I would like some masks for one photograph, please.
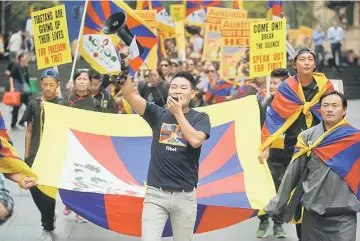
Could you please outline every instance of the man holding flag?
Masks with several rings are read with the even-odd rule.
[[[311,241],[325,240],[330,241],[355,241],[356,237],[357,218],[356,213],[360,211],[360,177],[359,173],[360,155],[360,131],[352,126],[344,119],[347,107],[347,101],[343,95],[335,90],[322,96],[320,100],[322,122],[299,135],[294,155],[291,162],[286,171],[277,195],[264,210],[270,215],[280,214],[287,207],[286,213],[284,217],[284,221],[301,217],[301,210],[299,204],[304,207],[302,221],[302,240]]]
[[[262,163],[268,159],[271,146],[278,137],[285,133],[284,148],[284,163],[286,167],[289,164],[293,154],[298,135],[305,130],[320,123],[321,119],[319,111],[319,101],[321,96],[325,93],[333,90],[333,84],[321,73],[314,73],[316,66],[316,56],[314,51],[310,49],[299,49],[294,56],[293,66],[296,72],[296,75],[288,78],[281,84],[266,114],[265,122],[262,129],[262,145],[260,149],[259,161]],[[301,238],[301,226],[297,223],[297,233],[300,240]],[[266,233],[268,225],[263,227]]]

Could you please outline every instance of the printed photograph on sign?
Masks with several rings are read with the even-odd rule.
[[[179,56],[178,55],[178,50],[176,44],[176,38],[173,38],[169,39],[165,39],[164,44],[165,42],[165,46],[166,56],[169,58],[176,58],[176,60]]]
[[[203,60],[219,61],[221,50],[221,33],[219,32],[207,32],[206,40],[204,44],[203,55]]]
[[[223,50],[222,72],[222,76],[225,76],[229,78],[244,78],[249,76],[249,48],[247,47],[229,46],[225,46]]]

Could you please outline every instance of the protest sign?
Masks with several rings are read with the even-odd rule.
[[[222,45],[221,44],[221,35],[220,28],[221,20],[230,18],[235,19],[241,19],[247,17],[247,11],[243,10],[212,7],[208,7],[208,12],[205,27],[204,46],[203,51],[202,60],[220,61],[220,57]]]
[[[268,21],[261,22],[251,23],[250,32],[250,77],[266,76],[270,74],[272,70],[279,68],[286,68],[286,22],[285,18],[280,20]]]
[[[221,56],[220,75],[225,78],[244,78],[249,77],[249,56],[250,34],[250,24],[257,21],[262,21],[262,19],[222,19],[221,22],[221,33],[222,37],[221,40]]]
[[[69,42],[68,30],[67,25],[66,18],[65,5],[60,5],[58,6],[34,12],[31,15],[33,25],[34,35],[35,49],[37,61],[37,65],[38,69],[42,69],[51,67],[72,62],[71,50]]]
[[[156,19],[157,13],[157,11],[155,10],[135,10],[135,13],[140,16],[140,18],[144,20],[148,25],[151,31],[156,34],[157,32],[158,23]],[[149,69],[156,69],[157,67],[157,47],[158,49],[157,43],[150,51],[146,59],[145,58],[144,64],[146,64]]]
[[[173,4],[171,5],[170,6],[170,15],[172,20],[176,22],[183,21],[185,18],[185,8],[184,4]]]

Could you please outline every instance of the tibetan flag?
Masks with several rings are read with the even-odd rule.
[[[324,133],[313,143],[307,143],[303,138],[302,133],[298,137],[298,141],[295,148],[295,152],[292,161],[296,161],[300,156],[305,155],[310,156],[311,152],[313,153],[344,180],[355,195],[360,201],[360,177],[359,173],[360,169],[360,131],[349,124],[346,120],[342,120],[336,125]],[[303,207],[296,207],[302,209],[295,210],[291,210],[292,213],[285,214],[285,221],[292,223],[302,223]],[[292,200],[296,187],[295,187],[288,203],[288,208],[290,208]]]
[[[233,9],[237,9],[244,10],[244,5],[243,0],[234,0],[233,5]]]
[[[26,176],[33,177],[37,179],[36,175],[30,168],[19,156],[14,147],[12,142],[9,137],[1,111],[0,112],[0,173],[9,174],[16,173],[20,173]]]
[[[209,83],[207,92],[205,94],[205,103],[207,103],[212,102],[213,104],[217,103],[221,103],[226,101],[226,97],[230,95],[230,92],[232,88],[233,84],[225,81],[226,80],[221,80],[216,84],[216,88],[217,89],[213,90],[210,88],[211,84]]]
[[[186,20],[185,18],[185,23],[195,25],[203,25],[205,22],[207,14],[207,7],[219,7],[223,4],[221,0],[185,0],[186,14],[185,13]]]
[[[282,6],[283,8],[283,4],[281,0],[268,0],[268,4],[267,19],[269,20],[278,19],[276,18],[281,18],[283,13]]]
[[[117,115],[80,110],[45,102],[45,122],[43,138],[33,168],[39,174],[39,184],[45,193],[55,198],[57,191],[66,206],[94,224],[119,233],[141,238],[141,221],[147,174],[149,165],[152,136],[152,131],[148,124],[138,115]],[[275,194],[272,178],[267,165],[261,165],[257,162],[258,148],[260,142],[259,113],[255,96],[197,109],[208,114],[212,125],[211,136],[202,146],[199,164],[199,179],[197,191],[198,211],[194,233],[198,234],[212,231],[217,232],[229,232],[222,229],[246,220],[253,216],[268,203]],[[174,124],[165,128],[161,135],[163,141],[179,132],[179,128]],[[168,219],[163,233],[164,237],[172,236],[171,223]],[[246,113],[246,117],[241,112]]]
[[[136,5],[136,10],[150,10],[151,8],[151,0],[137,0]]]
[[[276,139],[286,131],[295,121],[301,113],[305,114],[307,127],[310,127],[314,116],[320,120],[321,120],[320,111],[320,106],[319,101],[321,96],[326,92],[334,90],[332,83],[328,80],[324,74],[320,73],[314,73],[313,76],[318,86],[319,91],[310,102],[306,102],[300,81],[299,81],[297,76],[290,77],[283,82],[281,84],[267,112],[265,122],[262,129],[262,142],[261,151],[271,144]]]
[[[80,45],[80,53],[89,64],[97,71],[102,74],[118,74],[121,68],[121,63],[119,59],[119,50],[125,45],[124,41],[128,41],[127,45],[130,47],[132,58],[130,61],[130,74],[134,74],[142,65],[151,50],[155,45],[157,41],[156,36],[150,29],[146,23],[125,3],[122,1],[115,1],[105,0],[103,1],[89,1],[87,7],[83,33]],[[132,40],[126,38],[126,40],[121,40],[117,33],[106,35],[103,30],[105,21],[119,13],[125,13],[125,19],[120,23],[116,21],[119,25],[124,23],[123,27],[127,26],[130,31],[122,30],[122,34],[130,32],[133,36]]]
[[[158,11],[157,12],[157,14],[156,19],[159,25],[158,24],[158,29],[162,31],[168,31],[175,32],[175,25],[167,11],[166,8],[164,8],[162,1],[152,0],[151,3],[151,9]]]

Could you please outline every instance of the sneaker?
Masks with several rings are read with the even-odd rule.
[[[287,236],[287,234],[283,229],[281,224],[274,224],[273,229],[273,235],[277,238],[286,238]]]
[[[66,206],[64,210],[63,209],[63,213],[65,216],[69,216],[67,215],[71,214],[72,211],[68,208]]]
[[[76,221],[80,223],[84,223],[87,221],[79,215],[76,215]]]
[[[267,232],[269,227],[269,221],[267,220],[261,220],[259,226],[259,227],[256,234],[257,238],[265,238],[267,236]]]
[[[40,241],[53,241],[52,237],[51,236],[51,232],[44,230],[43,229],[41,236]]]

